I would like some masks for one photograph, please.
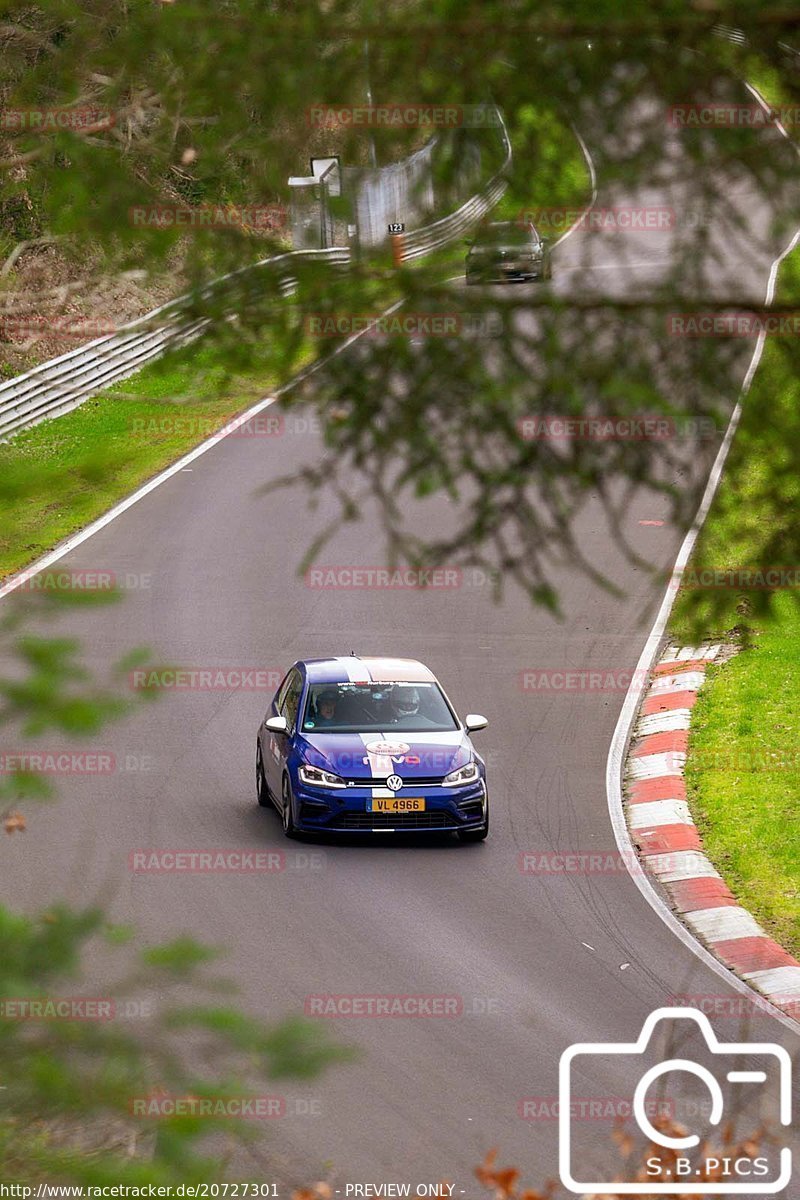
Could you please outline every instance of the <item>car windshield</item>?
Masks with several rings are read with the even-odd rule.
[[[508,223],[500,223],[483,227],[478,232],[476,244],[483,246],[510,245],[526,245],[538,240],[538,236],[532,226],[528,224]]]
[[[460,728],[437,683],[432,682],[358,683],[338,683],[313,684],[309,687],[301,729],[305,732],[353,733],[398,730],[409,732],[437,732],[453,731]]]

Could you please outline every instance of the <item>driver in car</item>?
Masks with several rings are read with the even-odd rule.
[[[336,713],[338,696],[336,692],[329,690],[321,694],[317,702],[317,724],[321,726],[335,724],[337,719]]]
[[[405,724],[412,718],[414,728],[423,728],[428,725],[435,726],[434,722],[420,713],[420,698],[418,689],[414,687],[401,687],[393,689],[389,702],[391,718],[394,723]]]

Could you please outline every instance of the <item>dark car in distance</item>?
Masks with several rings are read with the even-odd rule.
[[[531,221],[508,221],[504,222],[486,222],[479,227],[466,257],[465,268],[467,285],[491,282],[524,281],[537,279],[546,280],[551,278],[550,254],[546,244]]]

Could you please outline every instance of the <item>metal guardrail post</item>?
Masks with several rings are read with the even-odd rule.
[[[405,234],[391,234],[392,261],[394,267],[401,267],[404,257],[404,250]]]

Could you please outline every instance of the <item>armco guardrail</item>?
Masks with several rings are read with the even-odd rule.
[[[290,292],[296,283],[291,267],[301,259],[319,260],[342,266],[349,262],[350,252],[346,247],[322,250],[294,251],[266,259],[213,281],[195,294],[177,298],[122,327],[118,332],[94,340],[70,352],[42,364],[25,374],[0,384],[0,441],[43,419],[64,414],[112,383],[127,377],[169,347],[177,346],[197,336],[209,322],[209,318],[187,319],[187,312],[197,300],[218,297],[224,303],[226,289],[230,289],[232,297],[238,295],[230,283],[249,272],[270,268],[278,272],[283,292]]]
[[[477,224],[500,199],[507,187],[506,176],[512,160],[512,149],[507,129],[500,110],[495,108],[505,154],[502,164],[480,192],[466,201],[458,210],[431,224],[405,234],[400,258],[403,260],[415,259],[457,239]]]
[[[266,259],[213,281],[196,294],[179,297],[122,327],[117,333],[96,339],[0,385],[0,442],[43,419],[63,415],[114,382],[124,379],[166,350],[199,336],[211,318],[187,319],[187,313],[199,298],[219,297],[224,303],[226,288],[234,299],[238,295],[230,283],[260,269],[273,269],[280,277],[283,294],[292,293],[297,283],[291,267],[302,259],[330,262],[335,265],[347,265],[351,259],[348,247],[293,251]],[[480,191],[453,213],[405,236],[401,257],[405,260],[414,259],[454,241],[481,220],[502,195],[507,185],[504,177],[513,156],[508,133],[499,109],[495,109],[505,153],[503,164]]]
[[[713,33],[720,38],[739,45],[750,45],[750,39],[743,29],[717,24],[712,29]],[[800,56],[800,52],[797,48],[782,41],[777,41],[777,47],[796,61]]]

